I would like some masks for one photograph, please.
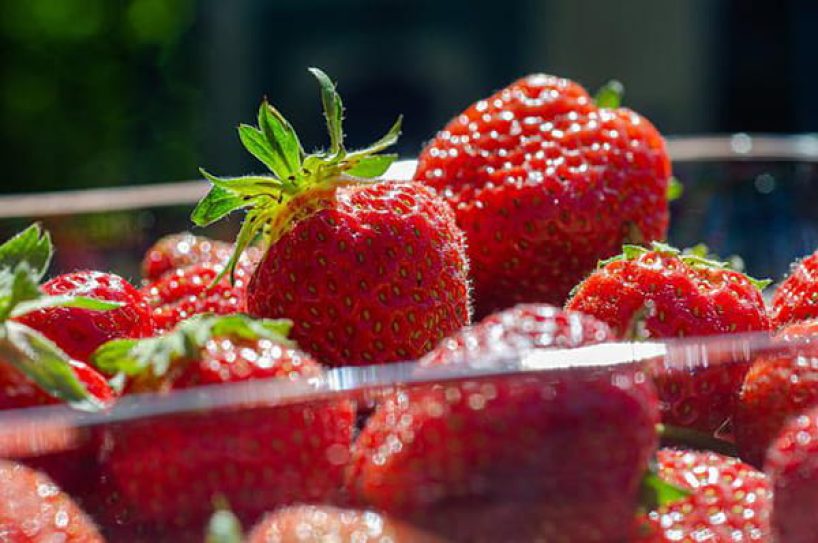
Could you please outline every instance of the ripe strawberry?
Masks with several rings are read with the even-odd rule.
[[[328,499],[341,487],[343,467],[348,457],[355,413],[351,402],[338,400],[281,406],[269,401],[251,402],[229,409],[175,414],[120,423],[111,428],[111,447],[104,453],[103,468],[113,488],[113,500],[102,507],[104,515],[116,514],[118,523],[141,523],[162,530],[201,528],[216,494],[225,497],[242,520],[249,521],[279,505],[302,500]],[[300,382],[308,392],[314,390],[313,380],[322,377],[322,367],[292,346],[283,335],[290,326],[287,321],[254,321],[242,315],[193,317],[165,336],[138,341],[123,340],[107,343],[94,356],[95,363],[106,369],[123,371],[133,375],[132,387],[135,392],[179,390],[206,385],[271,378],[292,386]]]
[[[662,449],[657,453],[658,477],[690,492],[688,496],[638,516],[633,543],[692,543],[704,541],[721,542],[770,542],[770,516],[772,505],[772,493],[766,476],[761,472],[733,458],[714,453],[671,449]]]
[[[639,482],[656,445],[657,406],[653,389],[633,367],[604,368],[580,366],[550,368],[542,373],[478,379],[400,390],[385,398],[368,421],[355,444],[349,477],[352,494],[361,502],[457,540],[514,541],[614,541],[624,537],[628,529],[620,520],[634,513]],[[610,331],[593,318],[547,306],[523,305],[492,316],[444,341],[421,361],[426,366],[465,364],[490,367],[492,361],[525,358],[541,349],[578,347],[608,340]]]
[[[771,317],[774,327],[779,328],[798,321],[818,318],[818,276],[818,250],[816,252],[793,264],[791,273],[776,289],[772,299]]]
[[[202,227],[239,208],[249,208],[229,268],[234,268],[238,255],[257,232],[262,232],[266,251],[247,287],[247,307],[253,316],[293,318],[295,324],[291,335],[301,347],[329,365],[353,365],[413,359],[430,350],[442,337],[469,322],[467,262],[463,237],[448,206],[427,188],[415,183],[366,181],[384,172],[395,156],[374,154],[397,141],[399,122],[383,138],[365,150],[348,152],[343,148],[341,131],[342,104],[331,81],[320,71],[312,69],[320,83],[331,142],[329,151],[305,156],[291,125],[271,106],[264,102],[259,113],[259,128],[241,125],[239,133],[246,148],[272,170],[274,176],[221,179],[205,174],[214,186],[193,212],[193,221]]]
[[[152,310],[152,318],[156,330],[165,331],[172,329],[180,322],[196,314],[209,313],[222,315],[246,312],[246,283],[253,269],[242,265],[237,266],[232,284],[229,277],[221,277],[216,284],[211,285],[223,268],[223,265],[205,263],[178,268],[167,273],[142,289],[143,293]]]
[[[774,494],[772,520],[773,529],[777,543],[814,543],[818,527],[818,519],[815,514],[815,506],[818,500],[818,409],[812,409],[790,419],[769,448],[765,465],[765,471],[769,476]]]
[[[614,255],[624,242],[640,243],[664,239],[668,225],[667,194],[671,168],[663,139],[649,121],[630,110],[618,107],[620,97],[610,92],[597,104],[578,83],[540,73],[522,78],[488,98],[475,103],[451,121],[421,152],[415,179],[437,189],[455,209],[457,221],[466,234],[474,281],[476,313],[480,315],[521,302],[563,303],[571,288],[593,269],[599,259]]]
[[[727,269],[726,264],[707,259],[697,254],[684,254],[663,244],[654,243],[651,249],[627,245],[623,247],[623,254],[606,261],[578,286],[566,305],[567,309],[584,312],[606,322],[620,335],[627,335],[638,321],[643,327],[643,336],[659,338],[694,336],[768,330],[770,325],[760,290],[767,284],[756,281],[736,271]],[[654,375],[662,405],[663,423],[709,431],[718,429],[732,413],[736,395],[749,365],[747,361],[740,357],[701,368],[668,368]]]
[[[0,539],[12,543],[37,543],[44,542],[91,543],[104,541],[91,520],[81,511],[79,507],[46,476],[19,464],[0,459]]]
[[[280,509],[266,516],[251,532],[244,543],[265,543],[274,542],[281,543],[330,542],[379,543],[385,542],[396,543],[443,543],[444,540],[404,523],[377,512],[352,509],[341,509],[329,506],[299,505]]]
[[[767,448],[789,418],[818,405],[818,347],[811,344],[813,336],[818,335],[818,319],[789,325],[781,329],[775,337],[783,342],[781,348],[762,355],[755,360],[744,378],[734,417],[734,436],[742,458],[755,465],[762,466]],[[788,348],[786,342],[800,342]]]
[[[168,273],[199,264],[224,265],[229,259],[233,249],[231,244],[201,236],[196,236],[188,232],[183,232],[163,237],[156,241],[147,251],[142,262],[142,274],[144,279],[149,282],[158,280],[162,276]],[[257,247],[249,247],[243,255],[242,262],[249,264],[256,264],[262,255]]]
[[[43,284],[41,288],[44,293],[51,296],[82,296],[92,299],[118,302],[120,306],[107,312],[75,307],[49,307],[30,312],[18,319],[22,323],[39,331],[58,345],[69,355],[78,360],[87,361],[94,350],[107,341],[114,339],[147,337],[153,334],[153,326],[149,307],[142,294],[125,280],[114,274],[95,271],[79,271],[58,276]]]

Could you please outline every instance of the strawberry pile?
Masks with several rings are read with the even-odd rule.
[[[144,254],[138,287],[110,271],[81,270],[45,279],[54,249],[48,234],[35,224],[0,245],[0,410],[14,410],[0,428],[0,541],[259,542],[519,542],[594,543],[728,541],[813,542],[818,526],[818,373],[818,252],[795,265],[767,305],[761,293],[766,286],[698,247],[682,251],[666,244],[669,196],[675,187],[663,139],[646,118],[620,106],[621,87],[611,83],[593,97],[574,81],[538,74],[523,78],[456,115],[421,151],[414,180],[382,179],[396,155],[382,153],[399,138],[401,119],[371,146],[350,151],[343,140],[343,104],[331,79],[315,68],[330,141],[326,149],[308,153],[285,117],[265,100],[255,125],[240,125],[238,138],[267,171],[240,177],[218,177],[201,170],[212,187],[191,213],[194,226],[205,227],[237,211],[244,216],[234,244],[184,232],[160,238]],[[680,342],[701,354],[693,367],[652,355],[635,361],[621,355],[641,342]],[[751,334],[765,349],[707,349],[700,337]],[[356,385],[359,378],[382,384],[385,368],[358,367],[411,362],[390,367],[407,379],[369,388]],[[44,421],[32,434],[14,430],[20,408]]]

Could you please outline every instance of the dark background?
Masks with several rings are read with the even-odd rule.
[[[317,89],[305,66],[322,66],[338,83],[348,109],[347,135],[350,146],[365,144],[383,132],[398,112],[407,115],[399,152],[408,158],[449,118],[471,102],[531,71],[546,71],[576,79],[592,90],[614,76],[626,83],[626,104],[648,116],[665,134],[747,131],[780,132],[818,130],[818,74],[815,69],[818,2],[775,2],[754,9],[749,2],[693,0],[679,2],[554,0],[550,1],[410,0],[280,0],[4,0],[0,6],[0,113],[0,157],[3,165],[0,192],[16,192],[191,179],[202,165],[219,174],[237,174],[257,168],[242,151],[233,128],[240,122],[252,121],[260,98],[266,94],[293,122],[307,148],[324,144]]]

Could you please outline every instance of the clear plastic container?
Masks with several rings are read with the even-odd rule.
[[[538,541],[543,532],[559,535],[561,522],[583,527],[587,541],[620,541],[628,531],[636,491],[609,492],[634,452],[628,445],[639,436],[611,431],[610,420],[639,420],[640,387],[654,370],[694,372],[719,364],[748,364],[762,354],[798,351],[802,343],[777,344],[762,333],[642,343],[607,344],[570,350],[553,349],[519,357],[502,355],[465,367],[422,368],[411,362],[378,366],[337,368],[304,382],[257,381],[192,389],[161,395],[129,395],[108,412],[86,413],[59,406],[0,412],[0,458],[13,458],[55,474],[55,479],[88,511],[109,541],[202,541],[214,504],[229,504],[242,518],[246,531],[264,513],[290,502],[324,503],[337,507],[368,508],[367,496],[395,505],[390,511],[404,533],[402,540],[374,512],[344,538],[319,538],[304,527],[300,541]],[[704,241],[718,255],[741,254],[751,275],[780,280],[793,260],[818,248],[817,178],[818,139],[808,136],[738,136],[669,138],[675,174],[685,186],[684,196],[672,205],[671,243],[682,247]],[[51,231],[58,250],[51,273],[87,267],[107,268],[136,279],[141,254],[159,236],[189,228],[188,212],[207,186],[202,182],[0,198],[0,236],[7,237],[34,219]],[[453,456],[440,460],[440,471],[416,486],[377,477],[387,457],[417,445],[416,436],[401,434],[401,418],[389,421],[396,428],[392,438],[365,454],[335,442],[311,442],[311,436],[330,434],[348,445],[375,403],[400,400],[408,395],[431,395],[426,407],[457,413],[459,423],[471,428],[471,440],[440,445]],[[458,460],[468,449],[481,470],[456,488],[446,488],[464,464]],[[593,447],[609,453],[589,455],[587,474],[577,477],[570,467]],[[573,401],[589,389],[609,396],[605,404]],[[235,219],[206,233],[229,239],[239,222]],[[395,164],[392,176],[411,176],[412,161]],[[302,458],[280,452],[293,449],[281,439],[299,440]],[[283,438],[281,429],[291,424],[304,428],[297,437]],[[418,499],[429,506],[407,512],[399,504]],[[349,512],[338,522],[356,522]]]

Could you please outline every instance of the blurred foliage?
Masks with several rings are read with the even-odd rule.
[[[1,191],[10,192],[64,188],[68,186],[93,186],[189,177],[196,167],[195,113],[202,97],[196,85],[198,65],[185,56],[185,41],[195,28],[195,2],[191,0],[13,0],[0,4],[0,48],[14,53],[5,55],[0,70],[3,83],[0,104],[3,121],[0,138],[5,165]]]

